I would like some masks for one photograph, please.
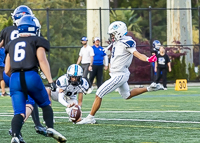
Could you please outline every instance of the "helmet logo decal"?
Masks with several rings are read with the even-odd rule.
[[[113,30],[117,30],[118,29],[118,25],[114,25],[113,28]]]

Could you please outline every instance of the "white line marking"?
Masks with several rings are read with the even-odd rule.
[[[114,119],[100,118],[96,118],[94,119],[99,120],[114,121],[129,121],[144,122],[153,122],[168,123],[180,123],[183,124],[181,123],[189,124],[187,123],[192,124],[199,124],[200,122],[194,121],[175,121],[161,120],[152,120],[138,119],[120,119],[112,118]],[[56,120],[56,118],[59,119],[68,119],[68,117],[54,117]]]
[[[184,110],[180,111],[176,110],[172,111],[168,110],[170,111],[99,111],[96,113],[200,113],[200,111],[192,111]],[[0,113],[0,115],[8,115],[8,114],[12,115],[15,113]],[[66,112],[65,112],[53,112],[56,114],[63,114],[61,113],[66,114]],[[90,111],[82,111],[82,113],[90,113]],[[42,114],[42,112],[38,112],[41,114]]]
[[[114,119],[100,118],[94,118],[98,120],[113,121],[128,121],[143,122],[153,122],[168,123],[177,123],[184,124],[182,123],[187,124],[200,124],[200,122],[194,121],[175,121],[161,120],[152,120],[138,119],[120,119],[112,118]],[[54,116],[55,119],[67,119],[70,117],[60,117]],[[0,116],[4,116],[4,117],[8,116],[11,117],[9,116],[13,117],[13,115],[0,115]],[[42,118],[42,116],[39,117]]]

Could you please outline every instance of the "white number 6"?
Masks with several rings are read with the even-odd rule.
[[[15,46],[14,57],[14,61],[18,61],[16,62],[21,61],[25,58],[25,51],[26,50],[22,49],[19,48],[26,47],[26,43],[24,42],[18,42]]]

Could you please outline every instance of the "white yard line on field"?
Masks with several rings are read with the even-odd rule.
[[[99,111],[96,113],[200,113],[200,111],[195,111],[183,110],[179,111],[181,110],[169,110],[167,111]],[[0,113],[0,115],[9,115],[7,114],[13,115],[13,113]],[[66,112],[53,112],[56,114],[66,114]],[[82,113],[90,113],[90,111],[82,111]],[[42,114],[42,112],[40,112],[38,113]]]
[[[110,119],[106,118],[94,118],[97,120],[113,121],[128,121],[143,122],[153,122],[168,123],[179,123],[183,124],[181,123],[188,124],[200,124],[200,122],[196,121],[178,121],[162,120],[154,120],[148,119],[150,120],[146,119],[120,119],[114,118]],[[4,113],[5,114],[0,113],[0,118],[1,116],[4,117],[12,117],[14,116],[10,114],[6,114]],[[67,119],[70,117],[65,116],[67,117],[62,117],[54,116],[55,119]],[[39,117],[42,118],[42,116]]]

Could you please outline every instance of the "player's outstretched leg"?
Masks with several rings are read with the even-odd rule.
[[[164,87],[160,84],[152,83],[151,85],[146,88],[135,88],[130,91],[130,96],[126,99],[129,99],[133,97],[141,94],[145,92],[155,91],[160,90],[164,90]]]

